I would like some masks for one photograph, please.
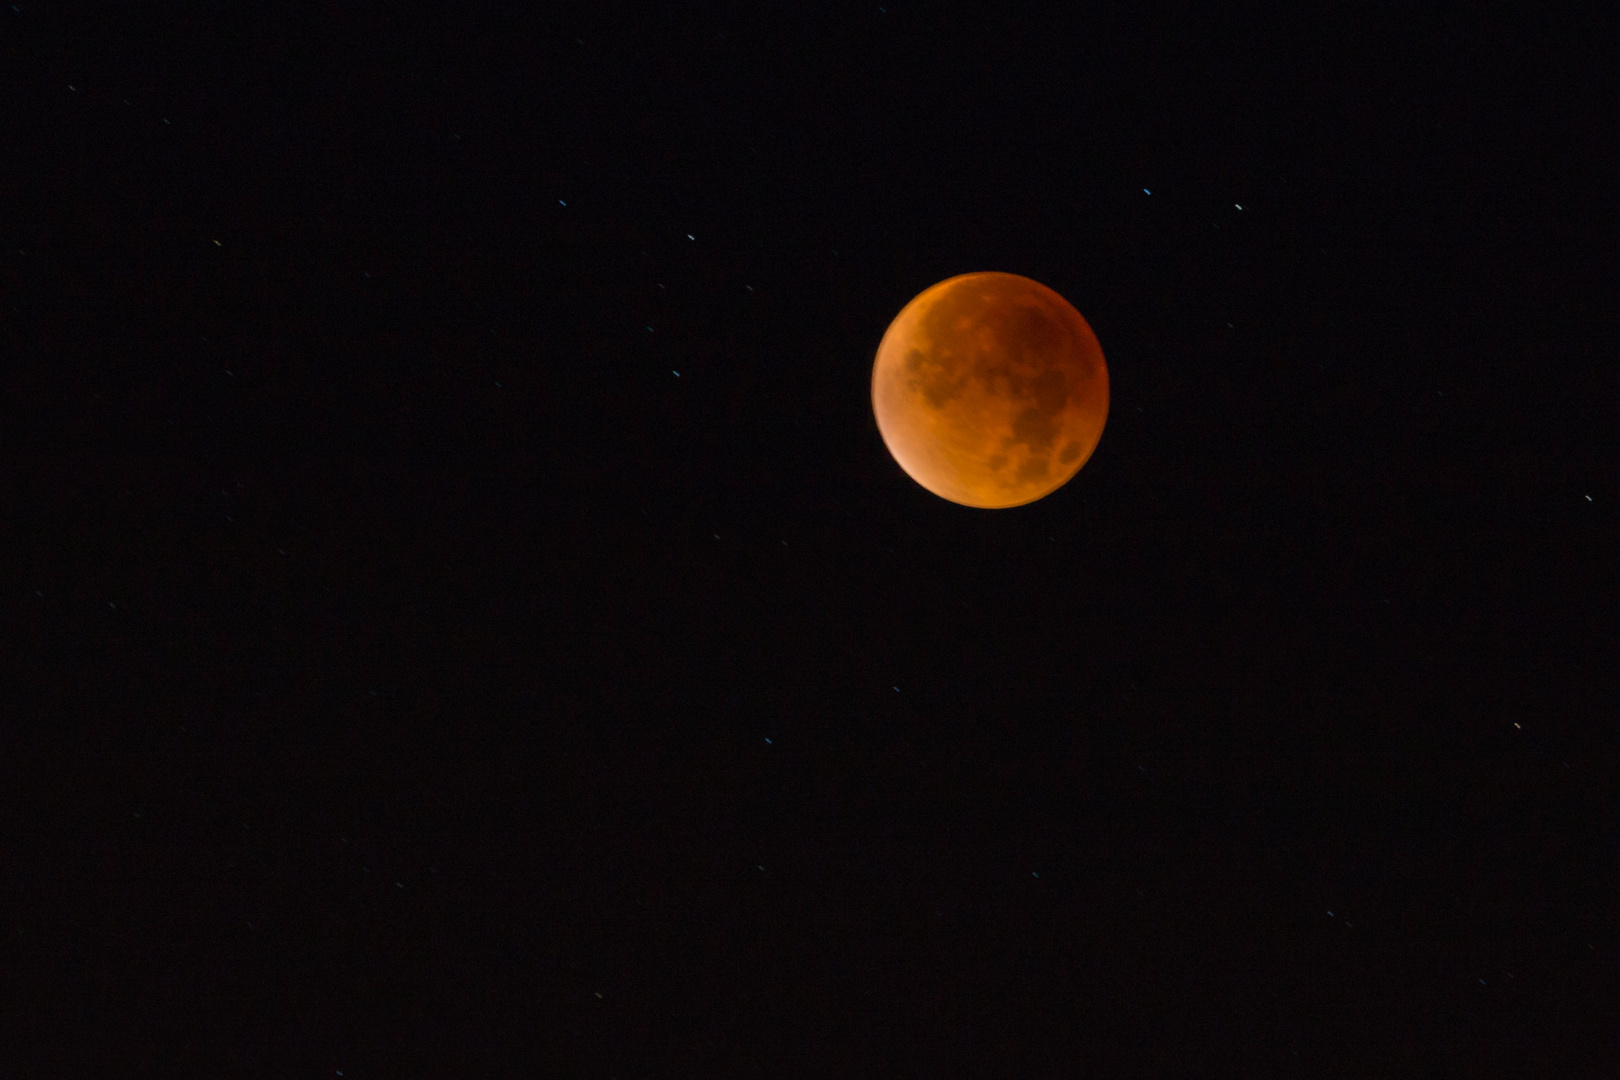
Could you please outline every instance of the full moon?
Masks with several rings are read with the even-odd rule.
[[[889,326],[878,348],[872,376],[873,409],[883,440],[902,469],[921,486],[947,500],[976,508],[1006,508],[1034,502],[1067,483],[1088,459],[1101,438],[1109,406],[1109,380],[1102,350],[1087,321],[1061,295],[1034,280],[1010,273],[984,272],[954,276],[930,287],[907,304]]]

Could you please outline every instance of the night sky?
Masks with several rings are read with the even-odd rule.
[[[622,5],[147,4],[83,13],[27,1],[0,13],[0,686],[0,1075],[24,1077],[1595,1077],[1620,1068],[1620,592],[1619,142],[1598,26],[1529,5],[1403,9],[1202,5],[939,7],[893,3]],[[886,324],[924,287],[976,269],[1023,273],[1059,291],[1091,322],[1109,363],[1112,409],[1098,451],[1066,487],[1016,510],[971,510],[929,495],[888,456],[870,410],[870,365]]]

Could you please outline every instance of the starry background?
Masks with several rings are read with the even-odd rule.
[[[1597,27],[1535,8],[1134,7],[1129,13],[893,4],[478,6],[152,4],[87,13],[24,2],[0,12],[0,153],[9,164],[0,240],[0,571],[10,699],[0,730],[0,1070],[18,1075],[453,1076],[1593,1076],[1620,1063],[1616,691],[1616,143]],[[1113,411],[1098,451],[1071,484],[1031,507],[988,513],[945,504],[910,482],[884,451],[867,400],[872,353],[899,307],[937,279],[980,268],[1021,272],[1057,288],[1092,322],[1110,363]]]

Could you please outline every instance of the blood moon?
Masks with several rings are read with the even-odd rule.
[[[873,409],[884,442],[903,470],[926,489],[950,501],[978,508],[1006,508],[1039,500],[1067,482],[1090,457],[1101,437],[1109,407],[1109,381],[1102,350],[1087,321],[1061,295],[1036,281],[1011,273],[983,272],[955,276],[935,284],[910,301],[889,326],[878,349],[872,376]]]

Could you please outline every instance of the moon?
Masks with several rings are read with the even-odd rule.
[[[1058,293],[1036,281],[1012,273],[980,272],[951,277],[932,286],[910,301],[890,324],[879,345],[872,374],[872,404],[882,439],[901,468],[922,487],[949,501],[976,508],[1009,508],[1037,501],[1067,483],[1089,458],[1100,440],[1110,406],[1108,373],[1100,345],[1085,318]]]

